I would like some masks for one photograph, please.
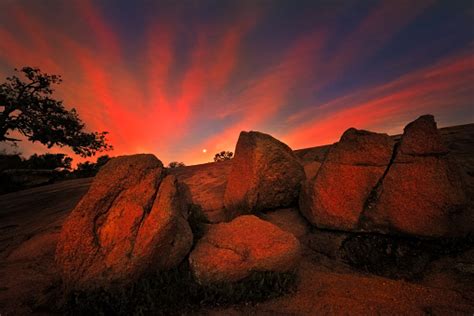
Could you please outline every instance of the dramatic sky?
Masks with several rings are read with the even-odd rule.
[[[56,90],[56,97],[65,101],[66,107],[75,107],[89,130],[110,132],[109,139],[115,149],[110,155],[152,152],[165,163],[175,160],[193,164],[211,161],[217,151],[234,149],[240,130],[257,130],[271,134],[295,149],[336,142],[346,128],[353,127],[394,134],[401,132],[405,124],[423,114],[434,114],[440,127],[474,122],[474,10],[472,1],[442,0],[341,1],[299,1],[190,0],[174,1],[0,0],[0,80],[13,73],[13,68],[27,65],[36,66],[45,72],[62,75],[64,81]],[[19,149],[25,155],[48,151],[41,145],[22,142]],[[52,148],[52,152],[71,152],[66,149]]]

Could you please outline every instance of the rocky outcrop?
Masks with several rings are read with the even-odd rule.
[[[303,215],[312,223],[318,227],[345,230],[352,230],[357,229],[360,214],[363,212],[365,203],[370,193],[384,173],[390,161],[392,154],[393,143],[389,136],[351,128],[344,133],[338,143],[331,147],[323,163],[314,179],[309,179],[304,183],[300,197],[300,209]]]
[[[340,141],[331,147],[315,178],[304,183],[300,197],[300,210],[309,221],[318,227],[350,231],[360,231],[405,234],[429,237],[444,237],[461,235],[473,230],[472,214],[469,214],[462,181],[457,164],[450,156],[439,135],[433,116],[425,115],[407,125],[400,141],[396,146],[392,146],[392,140],[386,135],[350,129],[343,134]]]
[[[464,222],[467,201],[457,164],[450,156],[439,135],[433,116],[425,115],[407,125],[399,145],[396,149],[395,157],[386,174],[374,190],[372,199],[368,205],[361,222],[363,228],[367,230],[379,230],[383,232],[389,232],[393,231],[421,236],[434,237],[451,236],[465,233]]]
[[[189,258],[190,266],[197,280],[202,284],[229,282],[235,282],[245,278],[255,271],[289,272],[296,267],[301,252],[298,240],[291,234],[266,221],[260,219],[252,215],[239,216],[230,222],[212,225],[206,234],[196,245]]]
[[[133,281],[145,273],[174,266],[180,262],[188,252],[192,244],[192,234],[187,221],[187,210],[181,199],[175,177],[171,176],[164,178],[163,164],[154,155],[134,155],[114,158],[103,167],[95,178],[89,190],[67,219],[61,232],[56,252],[56,261],[66,287],[80,289],[104,287]]]
[[[300,189],[300,183],[305,177],[303,168],[290,148],[285,144],[266,134],[253,132],[241,132],[236,148],[224,196],[224,204],[231,218],[241,214],[287,207],[296,202]]]

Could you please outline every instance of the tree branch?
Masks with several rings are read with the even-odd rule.
[[[18,139],[17,139],[4,136],[5,137],[0,138],[0,141],[7,141],[18,142],[22,140]]]

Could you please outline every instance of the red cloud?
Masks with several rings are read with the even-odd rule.
[[[313,108],[291,118],[291,120],[299,120],[298,126],[283,135],[282,139],[295,148],[300,148],[331,143],[337,141],[342,133],[349,127],[364,128],[378,128],[386,132],[400,132],[405,123],[419,115],[426,113],[438,114],[438,119],[443,119],[446,112],[452,110],[449,106],[469,106],[472,99],[472,83],[474,79],[474,58],[472,54],[450,57],[433,66],[407,74],[396,80],[380,86],[367,87],[362,90],[347,96],[334,100],[327,104],[318,105]],[[317,117],[312,119],[301,122],[302,117]]]
[[[441,120],[451,104],[460,110],[472,95],[473,63],[472,54],[448,58],[433,66],[410,72],[391,82],[364,88],[326,103],[307,107],[293,107],[295,102],[304,102],[301,94],[315,95],[323,86],[329,86],[347,69],[369,58],[428,7],[432,2],[385,1],[370,12],[357,27],[338,42],[332,55],[325,57],[326,38],[330,36],[330,30],[305,31],[303,35],[294,39],[291,45],[282,48],[282,57],[270,66],[253,69],[250,79],[240,67],[248,62],[242,51],[248,34],[258,27],[262,19],[260,12],[248,14],[237,13],[234,20],[224,23],[207,24],[201,23],[191,32],[184,32],[178,14],[151,21],[143,33],[143,47],[137,47],[133,54],[94,2],[77,0],[75,4],[79,19],[70,23],[87,22],[79,28],[60,28],[17,5],[10,12],[16,24],[10,28],[0,28],[0,57],[4,65],[10,68],[26,65],[38,66],[44,71],[62,74],[64,79],[56,94],[69,106],[75,106],[89,129],[110,131],[109,139],[116,149],[112,155],[152,152],[164,161],[179,160],[188,164],[210,161],[214,152],[233,149],[240,131],[254,129],[273,133],[295,148],[311,146],[336,141],[344,130],[351,126],[362,128],[379,128],[385,131],[399,131],[403,124],[417,115],[427,112],[438,114]],[[24,153],[41,152],[41,145],[24,143]],[[201,135],[202,126],[211,125],[215,136]],[[191,44],[187,51],[178,51],[184,36]],[[73,34],[80,29],[86,31],[90,39],[84,42],[84,34]],[[208,156],[202,154],[202,148],[208,149]],[[182,54],[187,61],[180,65]],[[282,113],[293,113],[285,119]],[[190,148],[184,148],[181,143],[190,144]],[[304,108],[295,114],[295,108]]]
[[[293,46],[289,48],[280,62],[276,65],[255,79],[252,85],[228,105],[225,113],[218,114],[218,118],[229,115],[237,115],[241,118],[229,127],[190,150],[190,153],[184,157],[186,161],[191,161],[191,163],[203,162],[204,159],[209,159],[213,153],[223,150],[233,150],[238,136],[241,130],[258,129],[268,120],[272,118],[286,102],[290,91],[302,80],[304,80],[311,74],[313,63],[318,58],[314,58],[318,53],[324,42],[324,37],[322,33],[315,33],[299,39]],[[204,158],[202,154],[198,154],[202,148],[207,148],[210,155]]]
[[[89,0],[76,0],[74,5],[78,8],[78,12],[82,20],[86,22],[89,27],[89,32],[94,35],[97,39],[97,43],[102,49],[107,51],[108,58],[119,58],[121,53],[118,39],[116,35],[110,26],[105,22],[104,18],[98,8]]]

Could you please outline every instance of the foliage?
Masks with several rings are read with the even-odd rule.
[[[410,236],[393,236],[378,234],[351,234],[344,240],[340,249],[342,258],[351,266],[366,272],[394,279],[403,279],[411,281],[416,281],[421,279],[426,269],[432,261],[445,255],[455,256],[474,246],[474,236],[468,236],[465,238],[445,238],[433,240],[425,240]]]
[[[182,162],[173,161],[168,164],[168,168],[176,168],[183,167],[186,165]]]
[[[67,170],[71,170],[71,164],[73,159],[64,154],[55,154],[48,153],[40,155],[34,154],[28,159],[23,161],[23,168],[28,169],[48,169],[53,170],[59,168],[63,168]]]
[[[107,163],[110,159],[111,158],[107,155],[101,155],[103,156],[99,156],[96,161],[96,168],[99,169]]]
[[[214,159],[215,163],[216,162],[224,161],[232,159],[233,155],[233,152],[227,151],[222,151],[220,152],[215,154]]]
[[[229,283],[201,285],[196,282],[189,268],[189,263],[185,259],[181,265],[171,270],[159,272],[151,276],[144,277],[132,285],[111,291],[99,290],[92,292],[74,292],[69,295],[64,312],[75,315],[94,315],[98,314],[109,315],[155,314],[168,315],[193,314],[203,307],[223,307],[241,303],[256,303],[271,298],[277,297],[294,290],[296,283],[295,273],[256,272],[244,280],[234,283]]]
[[[7,169],[17,169],[22,168],[23,164],[23,160],[19,154],[8,154],[0,153],[0,172]]]
[[[77,177],[81,178],[86,177],[91,177],[95,176],[102,166],[104,166],[110,159],[109,155],[104,155],[97,158],[96,163],[94,163],[87,161],[82,163],[78,163],[76,170],[74,171],[74,175]]]
[[[106,138],[107,132],[95,132],[89,133],[84,131],[85,125],[80,119],[75,109],[67,110],[61,101],[50,98],[53,93],[52,84],[61,84],[62,80],[59,75],[50,75],[43,73],[37,68],[24,67],[20,70],[14,70],[21,73],[24,79],[14,76],[6,78],[6,82],[0,84],[0,142],[16,142],[21,140],[8,136],[15,130],[32,142],[38,141],[50,148],[54,145],[70,147],[75,153],[84,157],[93,156],[97,152],[113,149],[107,143]]]

